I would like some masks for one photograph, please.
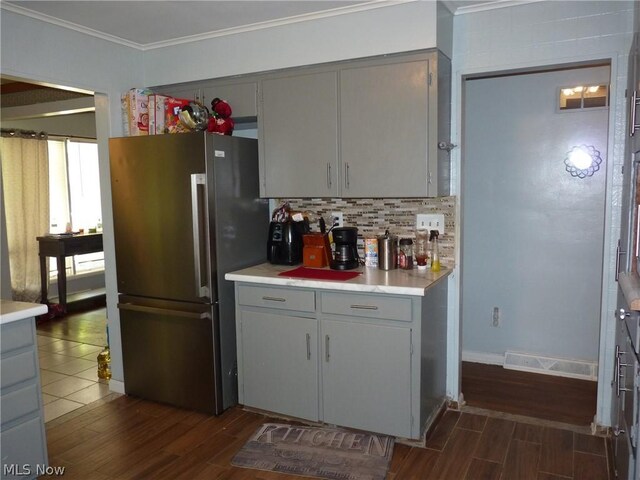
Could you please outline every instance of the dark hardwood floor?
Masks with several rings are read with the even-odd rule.
[[[591,424],[596,412],[597,390],[597,382],[504,369],[502,366],[463,362],[462,367],[462,391],[467,405],[507,413],[532,417],[575,425],[586,426]]]
[[[108,402],[102,400],[47,423],[46,427],[50,466],[65,467],[64,479],[68,480],[79,479],[162,479],[295,480],[296,476],[238,468],[231,465],[231,460],[252,433],[264,422],[283,422],[236,406],[217,418],[125,396],[120,396]],[[425,448],[396,443],[387,480],[569,480],[609,480],[605,438],[561,429],[539,426],[503,419],[449,410],[442,417],[427,439]]]
[[[604,437],[590,435],[588,427],[595,412],[595,382],[577,383],[554,377],[527,374],[465,362],[462,368],[464,397],[470,406],[531,417],[526,419],[497,414],[478,414],[465,407],[463,411],[447,410],[429,434],[423,447],[396,442],[387,480],[613,480],[608,467],[608,442]],[[233,467],[230,460],[249,437],[263,422],[284,422],[237,406],[216,417],[116,394],[107,397],[46,423],[49,465],[65,467],[65,480],[167,479],[292,480],[302,477]],[[103,309],[60,318],[48,330],[53,337],[57,332],[77,341],[73,336],[83,331],[82,323],[95,323],[95,315],[104,315]],[[546,421],[537,421],[533,417],[584,426],[571,428]]]

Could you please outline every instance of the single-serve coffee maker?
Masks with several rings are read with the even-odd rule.
[[[359,257],[357,249],[357,227],[340,227],[332,229],[333,241],[335,245],[334,258],[330,265],[331,268],[337,270],[350,270],[359,267]]]

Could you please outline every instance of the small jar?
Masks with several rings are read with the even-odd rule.
[[[413,244],[412,239],[408,238],[402,238],[399,242],[398,265],[399,269],[405,269],[409,270],[413,268]]]
[[[416,236],[415,253],[417,266],[419,270],[426,270],[427,268],[429,242],[429,232],[426,230],[420,229],[416,231]]]

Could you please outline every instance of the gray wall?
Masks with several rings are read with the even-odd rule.
[[[560,358],[580,359],[597,362],[600,319],[607,142],[608,109],[591,109],[558,113],[556,107],[559,88],[564,86],[609,84],[609,67],[468,80],[465,85],[465,158],[462,167],[462,188],[465,193],[462,208],[462,312],[463,358],[467,351],[498,355],[510,350]],[[574,145],[594,145],[604,160],[594,176],[582,179],[571,176],[565,169],[564,158]],[[500,308],[500,327],[492,326],[493,307]]]

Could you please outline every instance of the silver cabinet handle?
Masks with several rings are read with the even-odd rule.
[[[347,189],[350,188],[350,170],[349,163],[347,162],[345,162],[345,186]]]
[[[266,301],[287,302],[285,298],[277,297],[263,296],[262,299]]]
[[[378,310],[378,306],[372,305],[364,305],[352,304],[354,305],[350,305],[350,308],[354,309],[371,310]]]
[[[637,107],[640,103],[640,99],[638,96],[637,90],[634,90],[631,98],[630,105],[629,131],[629,136],[634,136],[636,130],[640,129],[640,124],[636,124]]]
[[[154,314],[168,315],[196,319],[200,319],[211,318],[211,315],[207,312],[192,312],[179,310],[175,310],[162,308],[131,304],[132,303],[118,303],[116,308],[123,310]]]
[[[617,245],[616,253],[615,272],[615,279],[616,283],[619,279],[620,269],[620,257],[625,254],[626,254],[626,251],[622,250],[620,243],[620,239],[619,238]]]
[[[330,358],[330,339],[329,335],[325,335],[325,361],[328,362],[329,362]]]
[[[331,170],[331,163],[329,162],[327,162],[327,185],[330,190],[332,185]]]
[[[201,261],[202,247],[200,243],[200,238],[201,230],[204,226],[200,224],[201,213],[200,213],[198,189],[198,185],[206,185],[206,174],[191,174],[191,199],[192,217],[194,261],[195,272],[196,292],[199,297],[209,297],[209,291],[206,279],[203,283],[201,267]]]
[[[310,344],[311,337],[309,333],[307,333],[306,336],[307,357],[307,361],[311,359],[311,342]]]

